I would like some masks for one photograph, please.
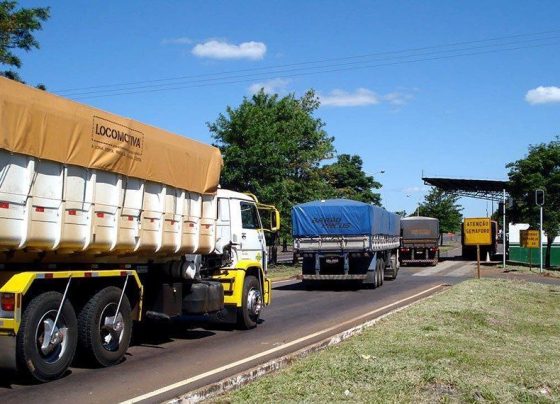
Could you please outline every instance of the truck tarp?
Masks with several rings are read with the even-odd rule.
[[[222,159],[217,148],[135,121],[56,96],[45,91],[35,89],[8,79],[0,78],[0,149],[66,164],[108,171],[164,184],[202,194],[212,194],[216,192],[219,182]]]
[[[292,210],[292,237],[348,236],[371,235],[377,235],[398,236],[400,231],[400,216],[389,212],[382,208],[361,202],[344,199],[331,199],[333,200],[314,201],[294,206]]]
[[[432,239],[439,239],[439,220],[435,218],[425,217],[407,217],[400,220],[402,233],[401,234],[403,240]]]

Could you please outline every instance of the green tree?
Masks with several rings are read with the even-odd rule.
[[[514,202],[507,216],[514,222],[521,222],[528,223],[534,228],[538,228],[540,215],[539,208],[535,202],[535,189],[541,189],[545,190],[545,202],[543,212],[543,229],[547,237],[547,244],[545,265],[550,268],[550,257],[552,242],[559,235],[560,223],[560,140],[558,137],[549,143],[545,143],[529,146],[528,155],[524,158],[508,164],[509,172],[509,192]]]
[[[457,202],[459,197],[455,195],[447,193],[439,188],[433,187],[425,197],[424,202],[419,205],[419,214],[423,216],[436,218],[439,220],[440,228],[440,233],[452,232],[456,232],[460,231],[462,216],[461,212],[463,209]]]
[[[368,175],[362,170],[363,163],[362,159],[357,155],[342,154],[337,156],[337,161],[332,164],[323,166],[322,170],[326,180],[332,188],[330,196],[336,198],[346,198],[374,204],[380,207],[381,197],[379,193],[374,193],[372,189],[379,189],[382,185],[375,180],[373,176]]]
[[[282,216],[282,235],[287,236],[291,230],[290,211],[294,204],[324,197],[329,194],[330,185],[321,177],[320,162],[333,157],[333,138],[328,136],[320,119],[313,116],[313,112],[319,107],[319,101],[312,89],[298,99],[293,94],[281,98],[277,95],[269,95],[262,90],[249,98],[245,97],[238,108],[226,107],[226,114],[220,114],[215,123],[207,123],[216,145],[221,150],[224,160],[224,168],[221,181],[222,186],[236,190],[252,192],[262,201],[276,205]]]
[[[0,71],[0,75],[17,81],[24,82],[17,72],[10,69],[15,68],[19,69],[22,65],[21,59],[14,53],[14,49],[19,49],[29,51],[34,48],[39,48],[39,42],[33,37],[33,32],[42,29],[42,22],[49,18],[50,8],[23,8],[16,10],[17,2],[6,0],[0,2],[0,64],[9,69]],[[44,85],[37,86],[44,89]]]

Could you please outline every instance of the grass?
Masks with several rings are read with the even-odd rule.
[[[286,279],[295,278],[296,276],[301,274],[301,265],[291,266],[293,265],[284,265],[278,264],[280,265],[269,266],[267,275],[272,281],[276,281]]]
[[[560,402],[560,286],[533,284],[502,280],[483,279],[464,282],[408,309],[388,317],[362,333],[340,344],[296,362],[289,368],[261,379],[227,395],[218,397],[215,402],[337,402],[341,401],[390,403],[477,402],[526,402],[545,403]]]

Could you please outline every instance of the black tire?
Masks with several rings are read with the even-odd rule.
[[[261,288],[257,279],[255,276],[250,275],[245,277],[242,296],[242,307],[238,308],[237,317],[237,324],[240,329],[251,329],[256,327],[262,307],[262,303]]]
[[[60,378],[66,371],[74,358],[77,342],[77,321],[74,308],[67,299],[64,304],[54,331],[60,331],[61,340],[42,348],[43,342],[46,337],[45,334],[50,332],[47,327],[52,327],[63,296],[61,293],[52,291],[41,294],[31,300],[24,311],[16,340],[16,358],[18,371],[34,378],[39,381],[44,382]]]
[[[391,270],[391,277],[386,278],[390,280],[395,280],[397,277],[398,272],[399,268],[399,263],[397,258],[395,254],[392,254],[389,259],[390,260]]]
[[[112,286],[103,289],[94,295],[81,310],[78,317],[79,345],[80,353],[84,355],[84,359],[92,364],[105,367],[114,365],[121,362],[130,344],[132,325],[131,310],[129,301],[125,293],[123,297],[117,318],[116,328],[112,326],[122,290]]]
[[[382,258],[380,258],[377,259],[376,270],[376,287],[380,287],[383,283],[384,262]]]

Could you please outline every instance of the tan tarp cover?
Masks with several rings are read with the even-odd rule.
[[[119,173],[123,175],[162,183],[197,193],[213,193],[217,190],[222,162],[221,154],[217,148],[122,117],[50,94],[4,78],[0,78],[0,148],[11,152],[29,155],[42,159]]]

